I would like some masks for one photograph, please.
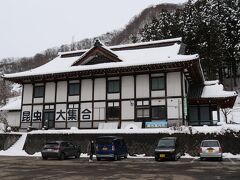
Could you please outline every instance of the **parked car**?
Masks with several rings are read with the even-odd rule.
[[[171,160],[178,160],[180,158],[181,154],[180,150],[179,145],[178,139],[175,137],[163,137],[165,138],[161,138],[158,143],[156,148],[155,149],[155,160],[157,161],[166,159]]]
[[[103,137],[98,137],[96,140],[96,157],[99,162],[102,159],[108,159],[117,160],[121,158],[127,158],[128,150],[127,152],[127,147],[123,138],[114,136],[101,136]]]
[[[218,140],[203,140],[201,143],[199,150],[200,158],[200,160],[203,160],[205,158],[217,158],[218,160],[222,160],[222,149],[220,144]]]
[[[44,146],[41,152],[42,156],[43,159],[45,160],[49,158],[57,158],[60,160],[62,160],[68,157],[72,157],[79,158],[81,153],[81,150],[79,145],[74,145],[73,143],[66,141],[54,141],[50,142],[47,142]]]

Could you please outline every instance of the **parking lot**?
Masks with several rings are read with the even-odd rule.
[[[31,179],[175,179],[179,180],[184,179],[230,179],[239,179],[240,175],[240,159],[225,159],[221,162],[215,161],[201,161],[198,159],[181,159],[177,162],[173,161],[156,162],[152,159],[129,159],[117,161],[96,161],[89,163],[87,158],[73,159],[68,159],[63,161],[55,160],[43,160],[39,157],[14,157],[0,156],[0,179],[3,180],[7,179],[11,180],[18,179],[26,180]]]

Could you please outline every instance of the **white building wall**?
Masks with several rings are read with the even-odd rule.
[[[55,119],[56,124],[57,122],[66,121],[67,117],[67,112],[65,111],[67,111],[66,108],[67,108],[66,105],[67,104],[56,104]],[[60,114],[61,113],[63,114]]]
[[[106,103],[104,102],[95,102],[94,105],[94,120],[105,120],[106,116],[105,118],[106,110]]]
[[[43,111],[43,106],[41,105],[35,105],[33,106],[32,115],[32,120],[33,122],[37,122],[36,118],[34,117],[34,113],[39,112],[41,113],[41,116]]]
[[[46,103],[50,103],[55,102],[55,83],[53,82],[47,82],[45,86],[45,101]]]
[[[122,97],[123,99],[127,99],[134,98],[134,77],[132,76],[123,76],[122,79]]]
[[[84,101],[92,101],[92,95],[93,87],[93,83],[92,79],[85,79],[81,81],[81,100]]]
[[[165,90],[161,90],[157,91],[151,91],[151,96],[154,97],[165,97]]]
[[[121,110],[122,108],[121,112],[122,110],[121,114],[122,112],[122,119],[125,120],[130,119],[134,119],[134,102],[132,101],[122,101],[122,105]]]
[[[79,96],[68,96],[68,101],[70,102],[74,102],[79,101]]]
[[[107,95],[108,99],[113,100],[120,99],[120,93],[110,93]]]
[[[181,96],[181,72],[170,72],[172,73],[167,73],[167,96]]]
[[[165,103],[165,99],[155,99],[151,101],[151,105],[154,106],[159,106],[167,104]]]
[[[92,103],[81,103],[80,119],[80,121],[92,121]],[[90,111],[90,113],[86,114],[83,112],[86,110]],[[85,115],[89,115],[89,118],[85,118],[88,117]]]
[[[167,99],[167,104],[168,108],[167,106],[168,110],[167,108],[168,119],[181,119],[182,117],[182,99],[180,98],[171,98]]]
[[[59,81],[57,84],[57,95],[56,102],[66,102],[67,100],[67,81]]]
[[[33,100],[34,104],[39,103],[43,103],[43,98],[35,98],[33,99],[34,101]]]
[[[106,79],[104,78],[97,78],[96,80],[95,78],[94,85],[94,100],[105,100],[106,98]]]
[[[136,97],[139,98],[145,98],[149,97],[149,75],[137,75],[136,78]]]
[[[33,85],[31,84],[24,84],[23,89],[24,87],[23,94],[23,104],[31,104],[32,103],[33,91]]]

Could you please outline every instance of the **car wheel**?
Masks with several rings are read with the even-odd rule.
[[[65,154],[63,153],[61,153],[59,157],[59,160],[64,160],[65,158]]]
[[[101,158],[99,157],[97,157],[97,161],[101,161]]]
[[[49,159],[45,156],[42,156],[43,161],[44,160],[45,160]]]

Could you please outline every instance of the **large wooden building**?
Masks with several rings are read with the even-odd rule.
[[[219,119],[219,108],[232,107],[236,98],[236,93],[224,91],[222,86],[216,81],[205,81],[199,59],[198,55],[184,55],[185,45],[182,43],[181,38],[107,47],[97,40],[91,49],[61,53],[54,59],[48,63],[37,68],[28,71],[11,74],[5,74],[3,78],[23,85],[20,121],[21,128],[25,129],[29,126],[40,129],[43,127],[60,129],[73,127],[84,128],[98,128],[99,123],[117,122],[120,129],[123,123],[142,122],[142,127],[159,126],[200,125],[206,124],[209,125],[215,125]]]

